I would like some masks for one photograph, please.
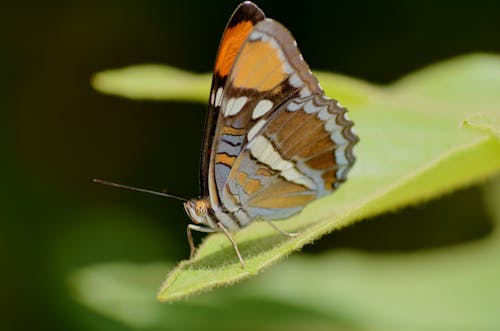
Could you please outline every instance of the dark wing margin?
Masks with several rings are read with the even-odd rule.
[[[206,114],[204,133],[204,137],[200,154],[200,193],[202,197],[209,193],[209,169],[210,159],[212,152],[211,148],[215,133],[217,120],[219,114],[220,104],[216,105],[217,92],[219,88],[224,86],[228,75],[232,67],[241,46],[256,24],[265,18],[263,11],[251,2],[247,1],[239,5],[233,13],[226,27],[221,40],[216,58],[208,108]]]

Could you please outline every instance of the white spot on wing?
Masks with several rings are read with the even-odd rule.
[[[333,115],[328,111],[328,107],[327,106],[323,106],[319,112],[318,111],[318,115],[317,115],[320,120],[326,121],[330,119]]]
[[[311,94],[310,90],[306,87],[304,87],[300,92],[300,96],[303,97],[309,96]]]
[[[244,96],[242,97],[236,98],[232,98],[227,102],[225,111],[225,115],[228,116],[232,116],[240,112],[246,103],[248,99],[248,98]]]
[[[320,109],[319,108],[315,106],[312,100],[309,100],[304,106],[304,108],[303,108],[306,113],[311,114],[316,112]]]
[[[337,145],[342,145],[347,143],[347,142],[343,135],[341,130],[335,130],[330,136],[331,140]]]
[[[273,108],[273,104],[270,100],[264,99],[262,100],[259,101],[259,102],[255,107],[252,114],[252,118],[255,119],[256,119],[264,115]]]
[[[258,135],[249,143],[248,148],[250,149],[251,155],[258,159],[262,158],[261,157],[269,146],[270,146],[269,142],[265,138],[260,135]]]
[[[266,122],[266,120],[262,119],[256,123],[249,131],[247,135],[248,141],[252,140],[255,137],[265,124]]]
[[[221,87],[220,86],[217,90],[215,97],[215,101],[214,105],[217,107],[219,107],[220,106],[222,102],[223,88]]]
[[[263,37],[263,33],[262,33],[258,31],[254,31],[250,34],[249,38],[251,41],[255,41],[262,38]]]
[[[345,150],[348,145],[346,144],[345,144],[337,147],[337,148],[335,151],[335,157],[336,163],[340,165],[344,165],[348,164],[348,161],[345,154]]]
[[[292,87],[297,88],[299,88],[303,86],[304,85],[302,81],[297,73],[294,73],[289,79],[289,83]]]
[[[302,104],[298,104],[294,102],[290,102],[287,107],[288,110],[292,112],[293,112],[301,108],[302,106]]]
[[[280,158],[278,159],[273,161],[272,163],[272,167],[275,169],[282,170],[280,171],[284,170],[293,165],[288,161]]]
[[[330,132],[332,132],[340,130],[341,128],[336,122],[336,117],[334,117],[330,119],[325,123],[325,129]]]
[[[283,60],[283,69],[285,73],[290,74],[294,73],[294,70],[286,60]]]
[[[272,144],[265,138],[261,135],[257,136],[259,137],[263,137],[265,140],[266,144],[264,149],[260,156],[259,155],[258,160],[270,166],[274,162],[278,160],[279,160],[280,156],[278,154],[275,150]]]
[[[316,186],[314,182],[308,177],[299,172],[296,168],[292,166],[292,167],[288,168],[281,172],[281,174],[284,178],[288,180],[305,186],[315,191],[316,187]]]

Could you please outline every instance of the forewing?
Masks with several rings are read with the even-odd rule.
[[[216,58],[208,108],[206,116],[205,125],[204,139],[200,157],[200,191],[202,196],[207,195],[209,191],[208,175],[210,158],[213,139],[216,129],[216,125],[220,107],[220,101],[223,88],[226,83],[229,72],[242,45],[255,25],[257,23],[265,18],[264,13],[254,4],[250,2],[244,2],[238,6],[232,15],[223,34],[219,47]]]
[[[220,108],[212,149],[214,153],[211,157],[209,176],[209,187],[212,205],[218,205],[218,199],[222,194],[227,180],[235,161],[247,143],[254,138],[276,111],[291,99],[299,97],[308,97],[314,94],[323,94],[318,82],[312,74],[299,51],[294,39],[288,30],[279,23],[270,19],[265,19],[256,24],[241,47],[223,88],[219,87],[215,93],[214,104]]]

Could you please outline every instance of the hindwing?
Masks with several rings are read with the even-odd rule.
[[[224,188],[222,202],[229,211],[244,210],[250,220],[260,216],[270,219],[282,219],[297,213],[308,203],[333,191],[345,180],[348,172],[355,160],[352,149],[358,139],[352,132],[352,122],[346,118],[346,110],[333,100],[321,95],[310,95],[312,96],[295,98],[279,107],[262,128],[248,143],[235,161]]]

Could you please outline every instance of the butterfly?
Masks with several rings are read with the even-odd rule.
[[[307,204],[336,190],[347,178],[347,174],[355,162],[353,147],[358,140],[352,128],[353,122],[348,119],[346,111],[336,100],[326,97],[317,80],[304,60],[291,33],[281,23],[265,17],[264,12],[252,2],[246,1],[238,6],[231,17],[222,36],[215,62],[200,158],[200,197],[192,199],[187,199],[174,194],[152,191],[94,179],[98,183],[184,200],[185,211],[192,221],[187,227],[187,235],[192,257],[196,251],[191,231],[224,233],[231,243],[242,266],[246,266],[232,233],[258,220],[267,221],[273,228],[285,235],[293,236],[298,234],[285,232],[273,223],[299,213]]]
[[[223,34],[216,57],[205,125],[204,139],[201,151],[200,180],[201,197],[184,201],[184,208],[193,223],[188,225],[187,230],[192,258],[195,251],[191,230],[203,232],[223,232],[231,242],[242,266],[246,264],[231,233],[245,227],[256,220],[265,220],[278,231],[286,235],[294,236],[277,227],[272,221],[285,219],[301,211],[306,205],[338,188],[355,162],[353,147],[358,140],[352,129],[353,123],[348,119],[346,111],[338,102],[325,96],[317,80],[304,60],[291,33],[281,23],[265,17],[263,11],[252,2],[246,1],[238,6],[231,17]]]

